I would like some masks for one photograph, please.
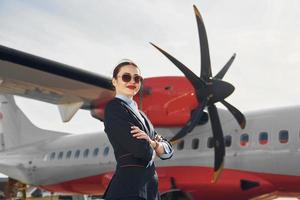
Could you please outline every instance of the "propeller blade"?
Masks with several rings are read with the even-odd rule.
[[[214,78],[221,79],[223,79],[224,76],[233,62],[236,56],[236,53],[234,53],[232,57],[230,59],[225,65],[218,73]]]
[[[150,44],[160,51],[163,54],[180,70],[182,71],[182,72],[187,78],[191,83],[195,89],[196,90],[203,88],[207,85],[206,84],[202,79],[195,75],[192,71],[179,61],[168,53],[157,46],[150,42]]]
[[[219,178],[224,166],[225,148],[223,133],[220,122],[219,117],[216,106],[213,104],[211,105],[209,105],[208,108],[209,115],[211,122],[211,126],[213,135],[214,143],[214,151],[215,155],[214,166],[214,173],[212,181],[213,183],[217,182],[217,181]]]
[[[195,110],[191,115],[190,119],[186,124],[170,141],[174,143],[181,139],[194,129],[196,125],[200,122],[205,107],[207,106],[209,114],[213,136],[215,157],[214,162],[214,173],[212,181],[213,183],[217,182],[223,169],[224,165],[225,149],[224,138],[217,108],[213,103],[221,102],[232,114],[238,122],[241,128],[245,128],[246,122],[244,115],[240,111],[230,104],[223,100],[227,97],[234,91],[234,86],[222,80],[235,59],[236,55],[235,52],[233,55],[225,65],[218,73],[216,76],[212,77],[212,73],[209,49],[207,35],[204,23],[201,14],[195,5],[193,5],[195,15],[197,23],[198,33],[200,46],[201,66],[200,78],[183,64],[171,55],[152,43],[149,43],[160,51],[165,56],[180,70],[181,70],[194,87],[199,104]],[[168,105],[172,107],[172,104]]]
[[[203,100],[202,102],[196,109],[192,114],[191,118],[190,119],[186,124],[174,137],[170,139],[170,142],[174,144],[175,143],[177,143],[177,141],[185,136],[192,131],[197,124],[199,124],[200,121],[203,114],[203,111],[206,105],[207,101],[208,100]]]
[[[244,129],[246,125],[246,120],[244,115],[236,108],[235,107],[224,100],[221,101],[221,102],[232,114],[237,121],[241,128]]]
[[[193,5],[197,23],[199,39],[200,44],[201,62],[201,73],[200,78],[201,78],[206,81],[211,77],[212,77],[212,73],[210,59],[209,49],[207,36],[205,26],[201,15],[199,11],[195,5]]]

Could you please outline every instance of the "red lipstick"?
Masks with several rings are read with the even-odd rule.
[[[132,85],[130,85],[128,86],[126,87],[133,90],[136,89],[136,86]]]

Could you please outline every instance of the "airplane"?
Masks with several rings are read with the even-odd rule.
[[[202,18],[196,7],[194,6],[199,35],[201,52],[201,74],[199,78],[179,61],[156,45],[152,44],[182,71],[185,76],[177,76],[145,78],[142,90],[135,98],[141,110],[145,112],[156,127],[156,131],[172,141],[175,152],[173,158],[167,161],[156,160],[156,167],[159,179],[159,190],[163,199],[271,199],[280,196],[300,197],[300,187],[299,150],[300,138],[298,120],[300,112],[300,106],[256,111],[243,114],[223,99],[233,93],[234,87],[222,79],[235,58],[235,53],[217,75],[212,77],[206,32]],[[115,162],[112,148],[105,133],[97,133],[73,134],[42,129],[35,126],[15,103],[14,95],[30,98],[58,105],[62,120],[68,122],[79,109],[89,110],[93,117],[103,121],[105,105],[115,95],[110,78],[79,69],[4,46],[0,47],[0,171],[18,182],[39,187],[54,192],[85,194],[103,194],[114,172]],[[229,111],[216,108],[216,102],[221,102]]]

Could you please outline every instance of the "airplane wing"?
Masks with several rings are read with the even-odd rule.
[[[0,45],[0,93],[5,93],[22,96],[58,105],[61,116],[65,122],[70,120],[79,109],[94,110],[96,105],[102,105],[103,109],[106,102],[108,102],[115,94],[111,83],[111,79],[106,77],[89,72],[80,69],[33,55],[20,51]],[[103,110],[98,113],[103,114]]]

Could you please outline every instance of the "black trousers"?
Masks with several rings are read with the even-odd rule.
[[[125,198],[111,199],[105,199],[108,200],[146,200],[144,198],[138,197],[123,197]]]

